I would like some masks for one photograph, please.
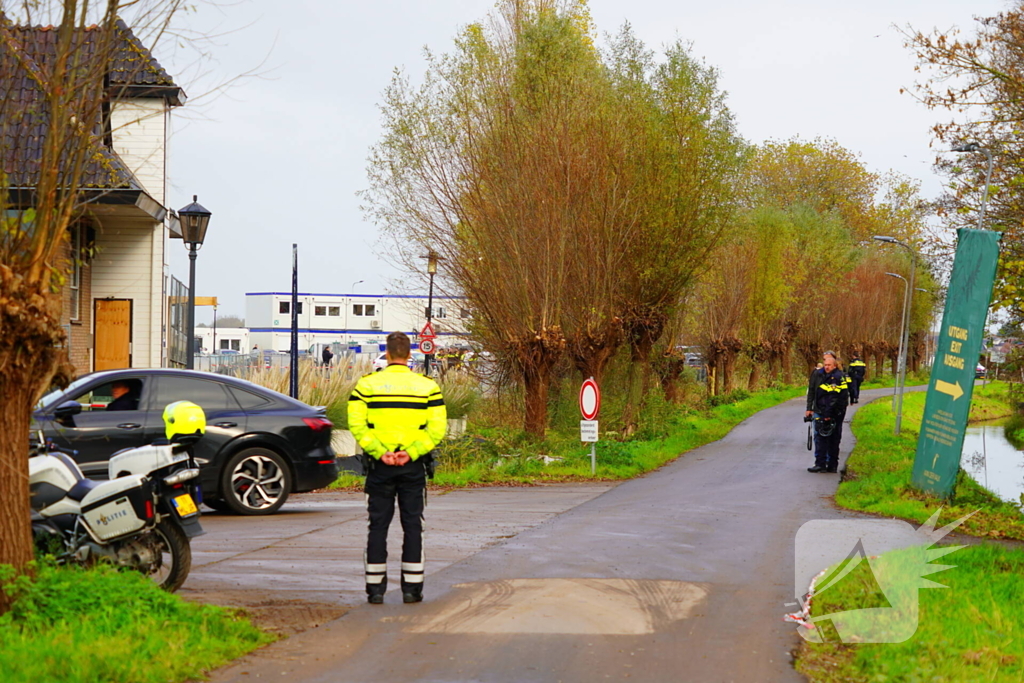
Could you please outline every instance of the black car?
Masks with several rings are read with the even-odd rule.
[[[53,392],[43,397],[33,415],[33,431],[40,430],[57,444],[78,451],[76,459],[86,477],[106,479],[109,458],[120,449],[142,446],[164,437],[163,409],[177,400],[189,400],[204,408],[207,422],[206,436],[198,442],[194,453],[201,466],[200,480],[204,502],[212,508],[248,515],[268,515],[279,509],[291,492],[304,492],[325,486],[337,477],[338,467],[331,445],[332,423],[326,419],[324,411],[252,383],[219,374],[170,369],[128,369],[92,373],[79,378],[66,389]]]

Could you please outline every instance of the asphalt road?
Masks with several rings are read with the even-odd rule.
[[[805,447],[802,398],[753,415],[722,440],[696,450],[644,478],[623,483],[527,528],[510,537],[431,572],[431,536],[427,537],[428,569],[424,603],[404,606],[396,589],[382,606],[358,605],[340,618],[267,647],[213,674],[212,681],[285,680],[291,682],[473,681],[494,682],[629,680],[687,682],[802,681],[791,665],[791,652],[799,643],[795,625],[782,621],[800,592],[794,579],[794,538],[799,527],[809,520],[853,517],[836,509],[831,501],[839,476],[806,472],[814,460]],[[483,491],[475,492],[481,507],[447,519],[428,508],[428,524],[437,528],[451,522],[465,529],[495,518]],[[347,535],[321,541],[360,545],[365,526],[352,524]],[[358,567],[322,566],[324,577],[342,568],[358,586]],[[503,498],[501,514],[513,521],[520,513]],[[853,440],[846,425],[841,458],[845,460]],[[862,392],[862,401],[889,394],[891,389]],[[906,543],[894,526],[892,546]]]

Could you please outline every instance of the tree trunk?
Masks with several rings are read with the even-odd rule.
[[[748,390],[752,392],[755,391],[760,378],[760,363],[754,361],[752,364],[748,380]]]
[[[48,387],[59,370],[61,383],[66,383],[69,366],[61,346],[64,338],[59,322],[60,297],[47,291],[38,292],[20,286],[16,280],[6,278],[0,269],[0,328],[9,344],[0,351],[0,393],[5,404],[0,411],[0,565],[11,565],[19,570],[35,558],[29,517],[30,497],[28,482],[28,439],[32,411],[43,390]],[[9,607],[8,599],[0,592],[0,614]],[[48,288],[48,284],[40,284],[40,288]]]
[[[794,381],[792,363],[792,353],[791,349],[788,345],[784,350],[782,356],[782,365],[784,381],[787,385],[792,385]]]
[[[525,408],[524,431],[539,439],[543,439],[546,431],[547,421],[548,396],[550,381],[550,367],[546,366],[526,368],[523,374],[525,395]]]

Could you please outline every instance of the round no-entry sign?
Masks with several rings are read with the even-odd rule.
[[[579,404],[582,416],[586,420],[592,420],[596,418],[600,409],[600,392],[597,384],[591,377],[583,382],[580,390],[579,399]]]
[[[423,339],[419,344],[421,352],[428,355],[433,353],[435,349],[433,340],[429,339]]]

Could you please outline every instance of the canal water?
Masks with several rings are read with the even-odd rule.
[[[1024,489],[1024,452],[1016,449],[1005,437],[1002,421],[992,421],[968,426],[965,435],[960,466],[977,481],[1005,501],[1020,502]]]

